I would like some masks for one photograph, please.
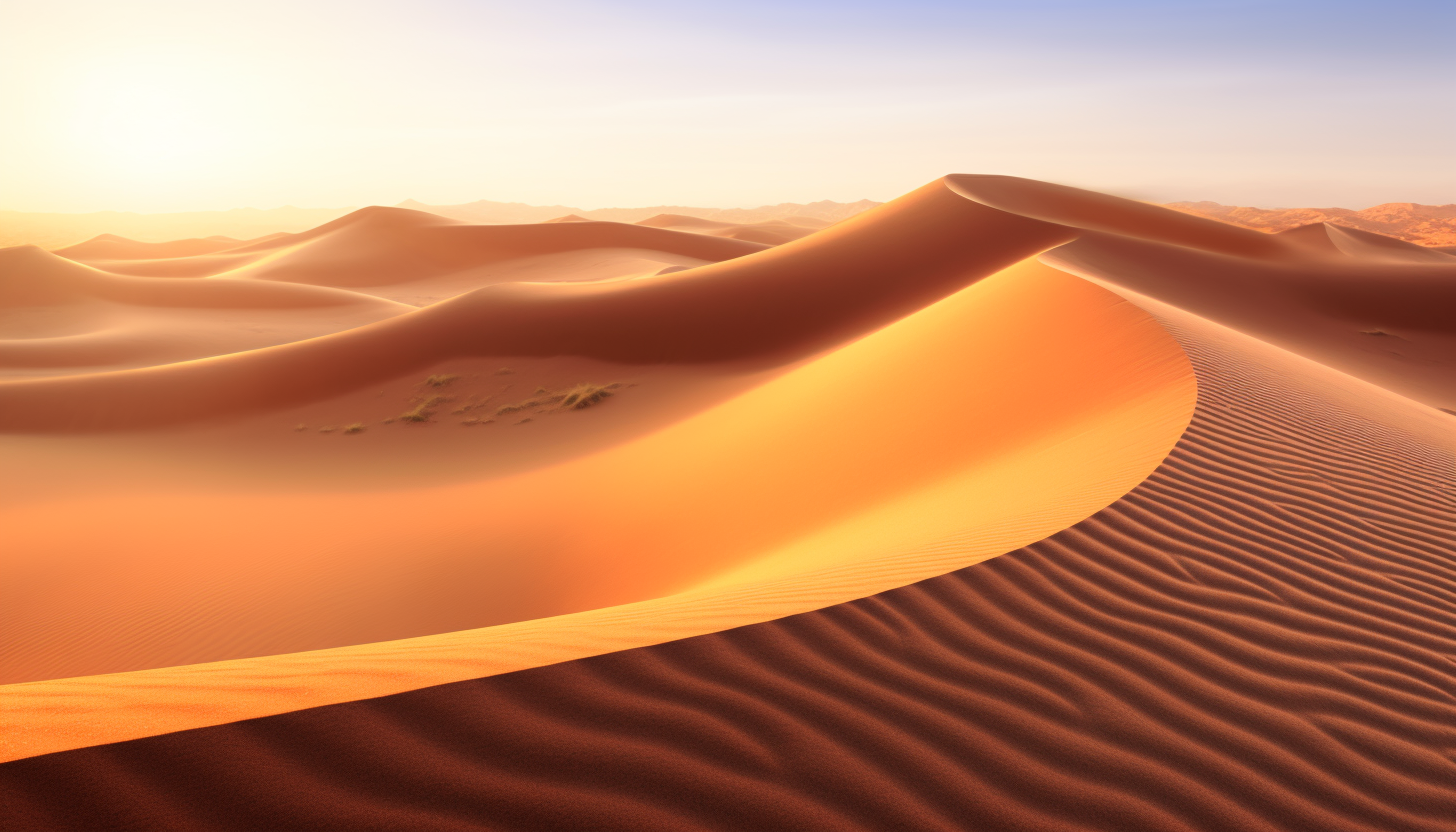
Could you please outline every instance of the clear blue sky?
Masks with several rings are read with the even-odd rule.
[[[821,199],[890,198],[946,172],[1008,172],[1157,200],[1206,199],[1240,204],[1362,207],[1383,201],[1456,202],[1456,2],[1234,2],[1010,0],[1006,2],[535,2],[260,0],[253,2],[52,0],[0,8],[0,208],[20,210],[181,210],[291,204],[326,207],[420,199],[433,204],[485,199],[592,207],[659,204],[730,206]]]

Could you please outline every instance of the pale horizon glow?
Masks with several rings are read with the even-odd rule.
[[[1201,200],[1265,207],[1364,207],[1383,202],[1456,203],[1456,123],[1450,86],[1456,55],[1446,43],[1456,5],[1398,0],[1377,8],[1345,2],[1156,2],[1149,0],[907,3],[747,2],[693,8],[651,0],[517,4],[463,0],[224,2],[58,0],[0,10],[0,210],[48,212],[164,212],[295,206],[329,208],[418,200],[436,205],[486,200],[584,208],[653,206],[748,207],[785,202],[888,200],[948,172],[1001,173],[1055,181],[1154,201]]]

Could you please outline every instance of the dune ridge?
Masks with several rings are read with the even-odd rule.
[[[1447,830],[1456,811],[1456,664],[1456,569],[1443,545],[1456,531],[1449,419],[1357,381],[1142,298],[1177,335],[1195,365],[1201,392],[1192,425],[1165,462],[1130,493],[1089,519],[1015,552],[901,589],[770,622],[478,680],[11,762],[0,766],[0,789],[18,817],[48,829],[138,823],[156,828],[400,828],[804,829]]]
[[[303,341],[175,365],[77,377],[0,382],[0,429],[16,431],[66,431],[148,427],[235,414],[338,394],[455,355],[535,356],[568,354],[626,363],[701,363],[748,360],[777,365],[817,352],[906,315],[1014,262],[1071,238],[1072,230],[1003,212],[964,198],[937,182],[817,234],[772,249],[748,242],[653,228],[596,223],[568,223],[510,227],[465,226],[400,209],[384,209],[342,219],[302,236],[338,244],[343,269],[357,285],[374,279],[347,268],[361,254],[348,235],[335,238],[334,232],[401,220],[406,243],[370,266],[382,274],[392,263],[409,261],[415,278],[428,276],[415,248],[421,232],[450,258],[454,235],[524,234],[523,250],[536,252],[536,236],[636,234],[678,240],[691,251],[753,249],[754,255],[648,279],[599,283],[496,283],[378,323]],[[271,280],[299,278],[285,248],[279,256],[250,266],[252,276]],[[279,237],[269,247],[294,245]]]
[[[1196,394],[1190,367],[1173,340],[1145,314],[1105,290],[1030,261],[670,429],[584,459],[503,480],[419,491],[333,494],[110,495],[27,506],[0,514],[0,523],[62,581],[32,580],[31,597],[62,589],[33,616],[20,604],[0,614],[10,639],[6,666],[15,681],[155,667],[151,670],[7,686],[0,745],[7,757],[225,721],[462,679],[716,630],[848,600],[1000,554],[1078,521],[1120,496],[1154,469],[1186,426]],[[453,585],[469,574],[481,583],[452,614],[443,586],[422,606],[409,595],[364,594],[349,608],[347,592],[374,573],[397,587],[399,552],[425,563],[443,554]],[[95,531],[56,529],[66,516],[106,518],[114,552],[101,560],[80,545]],[[960,367],[962,384],[909,411],[885,390],[929,390],[950,367]],[[518,622],[460,632],[463,612],[494,604]],[[531,539],[544,581],[513,564],[520,550],[479,543]],[[576,533],[543,537],[540,529],[562,513],[575,517]],[[1015,364],[969,362],[994,348],[1022,357]],[[409,631],[411,605],[426,608],[435,627]],[[456,562],[466,556],[497,570],[465,574]],[[173,554],[208,549],[206,570]],[[116,588],[135,582],[109,562],[148,577],[126,594]],[[176,668],[167,665],[240,656],[262,657]],[[389,637],[441,631],[444,635],[368,644]],[[760,439],[750,448],[732,440],[750,428]],[[149,505],[166,505],[185,520],[148,511]],[[359,645],[291,655],[269,655],[342,644]]]

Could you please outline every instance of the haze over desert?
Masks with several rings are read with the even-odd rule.
[[[0,10],[0,103],[15,117],[0,149],[0,828],[20,830],[1219,830],[1456,832],[1456,170],[1449,112],[1428,104],[1452,70],[1444,4],[1181,3],[743,4],[706,9],[650,3],[235,3],[66,3]]]

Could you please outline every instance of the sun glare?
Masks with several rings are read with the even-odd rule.
[[[217,94],[202,78],[145,67],[94,73],[81,88],[72,124],[73,145],[78,157],[106,174],[126,179],[176,178],[194,173],[235,144],[225,109],[218,105]]]

